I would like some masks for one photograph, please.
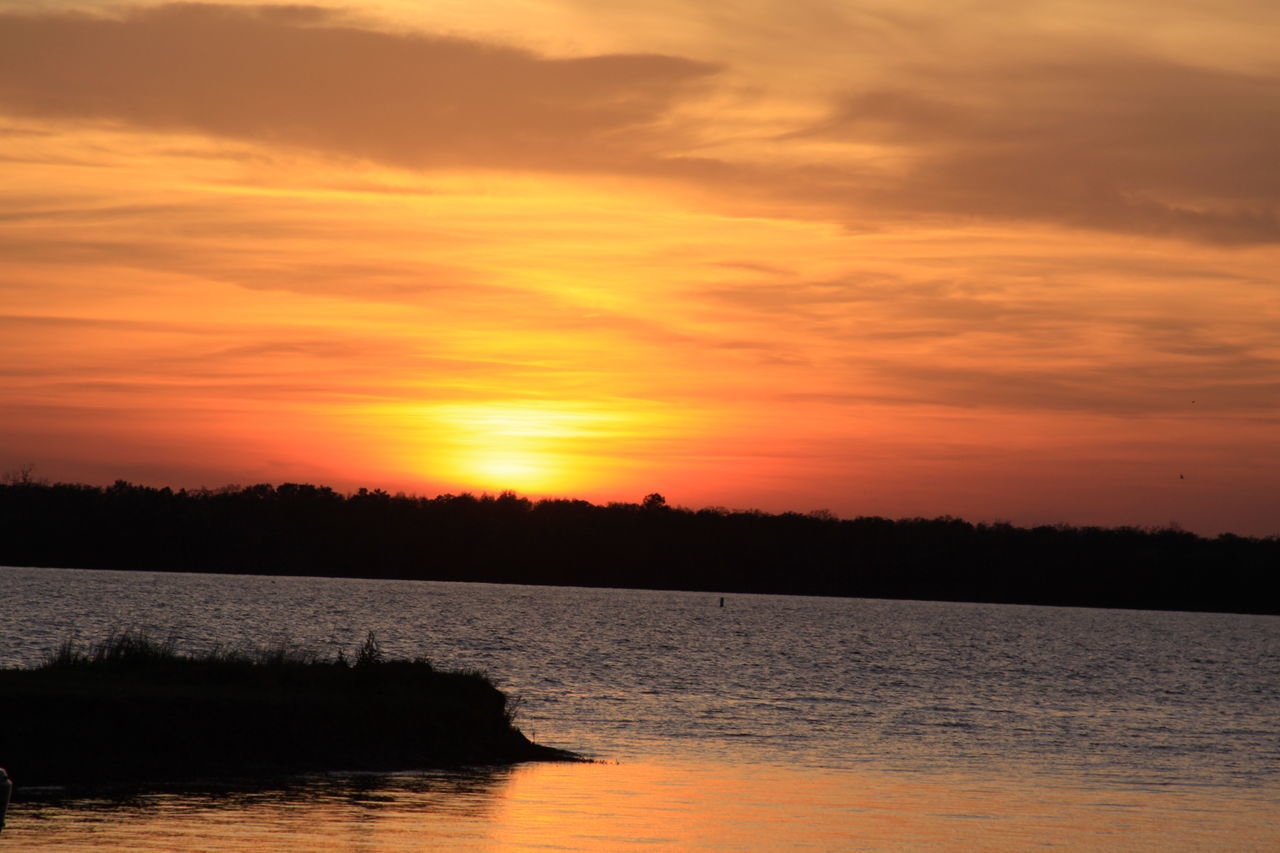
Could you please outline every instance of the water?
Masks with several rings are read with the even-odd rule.
[[[485,669],[523,701],[520,724],[535,740],[589,754],[600,763],[381,775],[341,773],[273,783],[259,789],[155,789],[102,800],[60,800],[50,791],[14,803],[3,839],[23,850],[575,850],[1280,849],[1280,620],[1274,617],[738,595],[694,593],[331,579],[0,568],[0,666],[32,665],[70,636],[89,642],[119,628],[141,628],[195,652],[216,645],[287,643],[324,653],[353,652],[371,629],[390,656],[426,655],[442,666]]]

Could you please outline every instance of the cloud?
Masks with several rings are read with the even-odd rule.
[[[676,41],[690,54],[702,43],[713,61],[642,52],[559,58],[474,39],[381,29],[350,14],[318,7],[173,4],[128,10],[113,18],[72,13],[0,13],[0,110],[18,118],[102,122],[145,131],[198,133],[257,146],[280,146],[419,169],[468,167],[625,175],[698,189],[706,203],[739,215],[832,219],[861,232],[919,222],[954,224],[982,220],[1030,222],[1233,246],[1280,242],[1280,77],[1272,66],[1209,67],[1204,56],[1179,61],[1159,54],[1134,31],[1088,41],[1013,18],[1004,28],[973,21],[966,41],[933,13],[881,21],[869,30],[847,19],[839,33],[893,31],[893,39],[869,39],[854,56],[834,51],[829,31],[846,15],[817,2],[798,31],[790,11],[785,55],[768,55],[775,17],[752,38],[749,57],[714,39]],[[781,109],[761,68],[765,55],[805,105],[827,96],[828,114],[796,129],[743,140],[735,118],[713,109],[709,93],[772,126],[801,120],[802,111]],[[824,47],[812,58],[796,50],[816,38]],[[702,33],[721,19],[695,17]]]
[[[1274,153],[1280,149],[1280,76],[1205,68],[1152,57],[1062,44],[1044,60],[950,68],[905,68],[896,86],[848,91],[826,119],[787,138],[883,145],[893,150],[901,166],[864,190],[865,198],[893,210],[1041,221],[1102,230],[1181,237],[1223,244],[1270,243],[1280,240],[1280,173]]]
[[[18,195],[3,197],[10,209],[0,219],[18,226],[0,235],[0,253],[16,268],[19,264],[152,271],[232,284],[252,290],[267,290],[392,303],[418,303],[433,297],[465,295],[483,284],[491,294],[514,295],[510,289],[482,281],[483,276],[465,266],[395,255],[367,242],[367,228],[334,212],[327,220],[316,217],[317,206],[307,209],[299,202],[261,202],[249,206],[239,199],[214,198],[163,204],[114,204],[91,197],[24,198]],[[445,241],[420,228],[413,233],[421,246]],[[270,250],[269,241],[291,245],[290,251]],[[0,281],[0,292],[13,283]],[[340,254],[331,250],[344,245]]]
[[[1208,359],[1193,365],[1140,362],[1016,370],[1003,367],[959,367],[943,365],[883,364],[876,369],[881,377],[912,392],[889,398],[897,402],[938,403],[962,408],[1025,409],[1105,413],[1124,416],[1180,413],[1188,416],[1231,415],[1274,416],[1276,408],[1268,402],[1280,395],[1280,382],[1274,378],[1280,368],[1280,360],[1247,357]],[[1191,400],[1202,401],[1193,410]]]
[[[896,336],[904,333],[904,326],[935,322],[940,326],[932,333],[955,334],[965,329],[987,329],[996,323],[1013,319],[1030,334],[1050,324],[1077,317],[1080,313],[1034,293],[1008,293],[996,282],[975,283],[962,278],[912,280],[900,275],[881,272],[861,272],[821,281],[794,280],[767,284],[747,283],[707,288],[698,294],[705,299],[765,318],[770,324],[786,318],[814,319],[840,319],[859,325],[858,337],[884,332]],[[922,334],[918,329],[907,334]]]
[[[717,70],[710,64],[661,55],[613,55],[551,60],[521,50],[450,37],[380,32],[362,28],[334,11],[308,6],[239,7],[202,4],[173,4],[129,11],[117,19],[76,14],[0,14],[0,107],[11,113],[38,118],[107,120],[151,130],[192,131],[250,141],[287,145],[412,167],[461,165],[527,168],[598,168],[601,164],[649,156],[658,143],[655,125],[676,97]]]
[[[1180,415],[1194,398],[1200,401],[1199,412],[1257,419],[1276,415],[1280,363],[1275,356],[1274,322],[1265,286],[1250,287],[1247,276],[1203,269],[1195,256],[1182,256],[1182,270],[1170,269],[1170,258],[1131,256],[1121,245],[1113,256],[1115,269],[1098,250],[1065,260],[1060,269],[1038,256],[965,259],[970,268],[955,276],[930,275],[918,266],[896,274],[867,268],[822,280],[750,278],[703,288],[695,296],[745,340],[762,342],[758,350],[791,350],[795,362],[813,368],[795,375],[779,400],[847,405],[939,405],[978,411],[1099,412],[1117,416]],[[1220,304],[1224,289],[1249,308]]]

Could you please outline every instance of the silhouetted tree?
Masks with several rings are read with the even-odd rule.
[[[635,503],[594,504],[569,498],[532,501],[509,492],[478,497],[468,493],[425,498],[365,489],[344,496],[327,487],[291,483],[173,492],[119,481],[108,487],[43,483],[21,475],[0,484],[0,564],[132,569],[265,573],[585,585],[1257,612],[1280,613],[1274,590],[1280,559],[1280,537],[1250,538],[1227,534],[1208,540],[1183,530],[1054,526],[1019,528],[1003,522],[975,525],[949,516],[932,519],[838,518],[826,512],[768,514],[757,511],[673,508],[656,492]]]

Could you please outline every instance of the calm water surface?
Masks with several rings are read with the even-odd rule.
[[[19,849],[96,850],[773,850],[1280,849],[1280,619],[1270,617],[738,595],[717,594],[412,582],[0,568],[0,666],[33,665],[68,637],[91,642],[118,628],[142,628],[194,652],[220,645],[287,643],[323,653],[353,652],[371,629],[391,656],[426,655],[442,666],[485,669],[523,701],[520,724],[537,741],[586,753],[600,763],[384,775],[334,773],[251,789],[157,789],[67,800],[50,791],[27,792],[14,804],[0,844]]]

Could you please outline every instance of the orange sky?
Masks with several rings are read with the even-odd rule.
[[[1202,533],[1280,534],[1280,26],[1280,7],[1269,0],[925,3],[918,0],[648,0],[629,4],[574,0],[392,0],[348,6],[0,2],[0,471],[27,465],[48,480],[190,486],[289,481],[434,493],[469,490],[635,501],[656,490],[678,505],[1084,524],[1180,525]]]

